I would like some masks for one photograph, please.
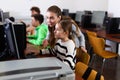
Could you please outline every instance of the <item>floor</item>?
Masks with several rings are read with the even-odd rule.
[[[105,79],[106,80],[120,80],[120,57],[116,58],[108,59],[105,61],[104,69],[103,67],[103,72],[102,73]],[[98,56],[96,56],[93,61],[93,62],[90,66],[94,69],[99,72],[101,72],[102,58]]]

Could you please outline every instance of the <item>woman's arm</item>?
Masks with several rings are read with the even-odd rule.
[[[88,52],[87,51],[85,47],[85,38],[83,34],[79,28],[78,29],[79,35],[76,34],[76,27],[73,23],[72,28],[72,29],[74,33],[74,36],[75,40],[74,38],[75,42],[77,48],[81,47],[81,48],[84,52]]]
[[[82,51],[87,52],[85,44],[85,39],[84,35],[81,31],[80,29],[79,33],[80,31],[80,46]]]

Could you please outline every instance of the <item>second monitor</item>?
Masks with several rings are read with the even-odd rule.
[[[106,33],[111,34],[115,34],[120,33],[120,18],[109,18],[106,24]]]
[[[5,26],[5,32],[7,44],[8,50],[11,52],[9,53],[19,59],[21,58],[25,58],[24,53],[24,51],[26,47],[26,26],[24,24],[20,23],[16,23],[8,22],[10,23],[6,23]]]

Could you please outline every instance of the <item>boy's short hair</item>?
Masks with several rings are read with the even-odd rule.
[[[13,22],[15,22],[15,18],[13,17],[11,17],[7,18]]]
[[[33,10],[40,14],[40,9],[38,7],[34,6],[29,10],[33,11]]]
[[[35,18],[33,19],[40,21],[38,22],[43,23],[44,19],[43,15],[41,14],[35,14],[31,16]]]

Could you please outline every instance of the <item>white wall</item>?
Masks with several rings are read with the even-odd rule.
[[[102,10],[100,11],[104,10],[102,11],[107,11],[108,7],[108,0],[75,0],[76,4],[74,6],[76,7],[75,10]]]
[[[33,6],[38,6],[41,10],[42,14],[45,14],[48,7],[52,5],[56,5],[60,7],[61,9],[65,8],[70,9],[70,12],[74,12],[78,10],[107,10],[108,2],[108,0],[0,0],[0,8],[4,11],[10,11],[10,15],[15,17],[16,18],[26,18],[30,17],[30,8]]]
[[[114,17],[120,17],[120,0],[116,0],[112,1],[114,0],[109,0],[108,7],[108,11],[113,14]]]

